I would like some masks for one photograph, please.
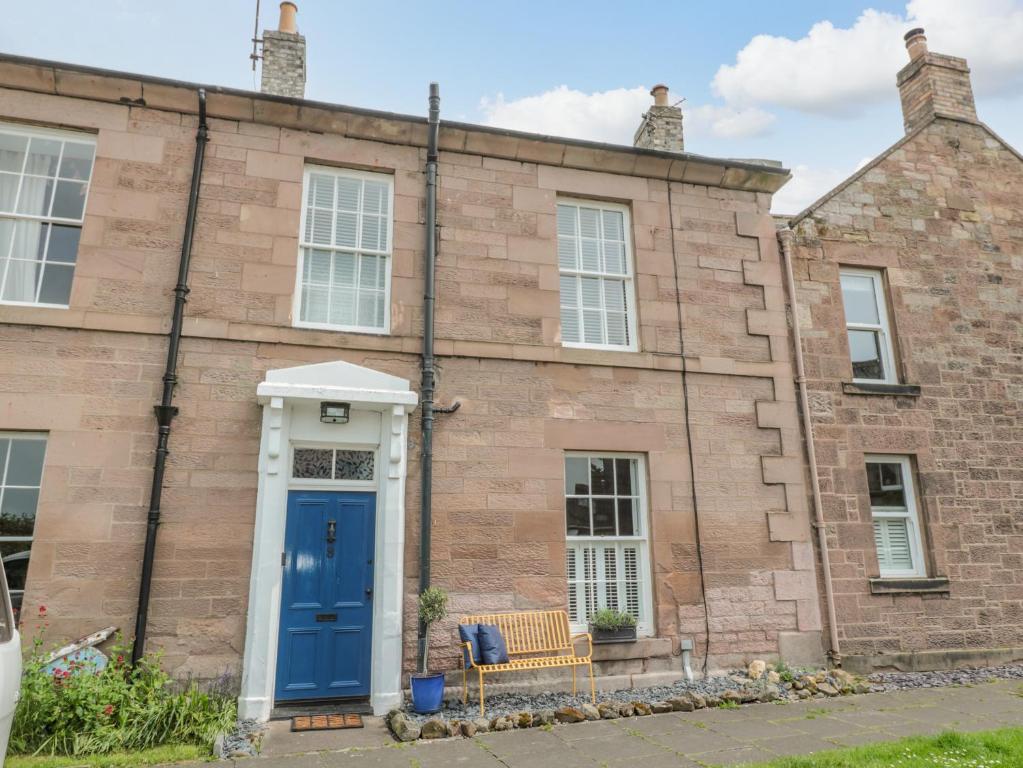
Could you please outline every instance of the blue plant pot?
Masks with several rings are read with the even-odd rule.
[[[410,679],[414,711],[421,714],[430,714],[439,711],[442,706],[445,677],[443,673],[423,675],[412,675]]]

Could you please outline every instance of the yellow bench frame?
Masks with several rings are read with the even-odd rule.
[[[555,668],[570,666],[572,670],[572,693],[576,694],[576,667],[585,666],[589,668],[591,700],[595,703],[595,685],[592,666],[592,636],[588,633],[570,634],[567,611],[531,611],[464,616],[459,619],[459,624],[488,624],[498,626],[507,646],[510,659],[507,663],[485,665],[473,657],[471,642],[459,643],[467,655],[471,668],[478,672],[481,716],[485,714],[484,676],[493,673]],[[463,704],[468,702],[467,667],[462,659],[463,683]],[[588,648],[586,655],[578,655],[574,647],[581,638],[587,640]]]

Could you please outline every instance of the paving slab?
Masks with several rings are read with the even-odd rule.
[[[690,768],[709,765],[731,765],[898,739],[905,736],[931,734],[946,730],[975,731],[1023,723],[1023,701],[1020,681],[1003,681],[966,688],[919,689],[830,699],[816,699],[783,705],[763,704],[731,709],[702,710],[478,735],[472,739],[449,739],[396,744],[379,718],[365,718],[365,729],[292,734],[288,723],[271,723],[261,757],[244,763],[255,768],[549,768],[626,768],[640,763],[644,768]]]
[[[695,757],[699,765],[730,765],[769,761],[776,757],[772,753],[753,747],[744,747],[738,749],[703,753]]]
[[[261,754],[267,757],[273,757],[292,754],[337,750],[339,744],[348,749],[363,749],[387,746],[395,742],[383,718],[377,717],[363,716],[364,727],[356,729],[291,732],[291,720],[271,721],[264,736]]]
[[[589,739],[576,742],[572,745],[573,749],[596,761],[616,759],[623,759],[631,757],[637,759],[665,752],[664,747],[645,739],[629,735],[627,731],[600,739]]]
[[[682,755],[698,754],[713,750],[742,748],[745,744],[722,734],[707,730],[691,728],[680,728],[677,732],[669,734],[660,734],[651,737],[658,745]]]

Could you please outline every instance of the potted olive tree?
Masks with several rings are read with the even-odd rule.
[[[430,641],[430,626],[444,619],[447,613],[448,594],[440,587],[430,587],[420,595],[418,605],[419,619],[425,630],[425,642],[421,666],[418,673],[412,675],[410,681],[414,710],[419,713],[433,713],[439,711],[442,703],[445,677],[443,673],[428,674],[428,656]]]
[[[600,609],[593,614],[590,621],[590,627],[593,643],[598,644],[636,641],[636,620],[631,614],[611,609]]]

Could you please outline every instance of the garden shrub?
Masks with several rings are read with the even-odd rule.
[[[133,669],[126,659],[124,646],[114,645],[109,665],[100,670],[91,664],[73,662],[71,670],[46,671],[42,626],[40,627],[24,666],[20,701],[15,714],[9,745],[11,754],[45,754],[75,756],[139,750],[170,744],[192,744],[210,748],[219,733],[232,729],[236,721],[235,698],[220,690],[202,690],[196,683],[176,684],[161,667],[161,654],[147,654]],[[39,618],[46,618],[44,607]]]

